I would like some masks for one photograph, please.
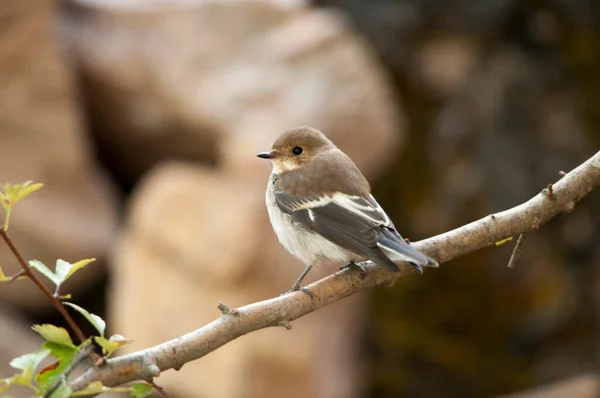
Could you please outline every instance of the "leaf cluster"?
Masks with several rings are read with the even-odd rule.
[[[0,379],[0,394],[5,393],[10,386],[17,385],[28,387],[38,396],[56,398],[93,395],[105,392],[125,392],[134,397],[147,397],[152,391],[152,385],[145,383],[140,383],[127,387],[109,388],[96,381],[82,390],[74,392],[68,385],[69,374],[78,363],[86,359],[97,345],[102,352],[104,358],[108,358],[118,349],[132,341],[118,334],[105,337],[106,322],[99,316],[67,300],[71,299],[71,294],[61,295],[61,288],[66,281],[76,273],[95,261],[94,257],[72,263],[58,258],[53,271],[40,260],[32,260],[22,265],[24,270],[13,276],[6,276],[0,266],[0,282],[10,282],[25,278],[38,278],[38,274],[55,285],[53,297],[58,306],[69,307],[82,315],[97,331],[98,335],[91,336],[76,345],[66,329],[51,324],[35,325],[31,328],[44,339],[41,349],[15,358],[10,362],[10,366],[19,371],[11,377]],[[0,204],[5,212],[5,221],[1,232],[5,241],[9,240],[7,233],[11,214],[16,204],[25,197],[41,188],[43,184],[28,182],[14,185],[8,184],[0,185]],[[51,357],[55,359],[48,365],[42,367],[42,362]],[[35,270],[37,274],[30,271]]]

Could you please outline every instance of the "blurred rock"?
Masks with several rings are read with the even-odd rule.
[[[530,390],[502,396],[502,398],[562,398],[566,397],[589,398],[597,398],[600,394],[600,382],[597,375],[593,374],[586,374],[563,381],[540,387]]]
[[[29,180],[45,183],[44,188],[19,203],[11,218],[10,234],[25,259],[38,259],[53,267],[57,258],[73,261],[91,257],[98,257],[100,264],[76,275],[64,290],[74,294],[87,288],[102,270],[102,261],[116,229],[117,217],[117,203],[115,193],[104,174],[92,160],[92,150],[84,134],[71,78],[52,35],[54,19],[55,2],[23,1],[5,3],[0,12],[4,32],[0,38],[0,156],[0,182],[20,183]],[[7,300],[23,308],[38,311],[49,309],[51,305],[31,282],[19,281],[0,289],[0,300]],[[1,244],[0,263],[7,274],[17,272],[19,268],[12,254]]]
[[[111,326],[117,332],[136,340],[127,350],[138,350],[171,339],[200,327],[218,317],[217,305],[220,300],[233,308],[278,295],[287,290],[303,268],[277,242],[268,222],[263,198],[251,184],[217,171],[180,163],[168,163],[154,169],[136,189],[130,203],[127,223],[113,259],[113,281],[109,298]],[[199,360],[185,365],[179,372],[171,371],[161,374],[160,383],[171,394],[182,397],[235,397],[246,398],[272,396],[299,397],[355,397],[360,395],[361,380],[358,376],[358,340],[364,314],[364,297],[354,296],[293,323],[293,329],[275,328],[253,333],[227,345]],[[324,276],[333,269],[321,268],[309,276],[309,281]]]
[[[472,76],[479,58],[479,49],[473,38],[445,33],[444,35],[433,35],[421,41],[420,45],[415,49],[416,53],[410,58],[414,59],[415,65],[411,69],[415,78],[423,87],[427,91],[439,97],[446,98],[456,94],[461,90]]]
[[[70,0],[64,10],[64,34],[83,79],[86,98],[100,152],[123,184],[130,186],[159,160],[173,158],[221,164],[228,170],[250,175],[230,153],[245,157],[265,148],[283,131],[299,125],[310,125],[324,131],[346,151],[367,174],[373,175],[387,163],[398,148],[402,123],[385,75],[368,46],[350,30],[341,15],[332,11],[311,11],[287,1],[185,1],[148,9],[138,2],[105,3]],[[238,141],[250,145],[233,148]]]

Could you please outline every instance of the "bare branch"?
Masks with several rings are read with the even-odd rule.
[[[109,387],[140,379],[146,380],[168,369],[179,369],[186,363],[202,357],[229,342],[245,334],[268,327],[287,325],[292,321],[350,295],[378,285],[392,285],[400,278],[412,272],[410,266],[401,264],[402,272],[391,272],[368,263],[363,265],[365,276],[347,269],[336,273],[307,286],[312,293],[312,298],[300,291],[238,308],[235,315],[225,313],[212,322],[190,333],[150,348],[108,360],[104,366],[90,369],[70,384],[73,389],[78,391],[97,379]],[[484,218],[443,234],[415,243],[415,247],[433,257],[441,263],[491,245],[503,239],[531,231],[560,213],[572,211],[576,203],[600,184],[600,151],[584,163],[553,184],[551,198],[543,191],[528,201],[511,209]]]

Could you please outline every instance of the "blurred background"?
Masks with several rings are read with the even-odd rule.
[[[46,186],[19,205],[11,220],[11,235],[26,258],[53,264],[58,257],[72,262],[93,256],[99,259],[66,287],[76,302],[107,319],[110,331],[136,340],[126,351],[139,350],[191,331],[218,317],[217,302],[236,307],[286,292],[304,267],[279,246],[267,218],[263,195],[271,165],[255,157],[287,129],[306,124],[320,129],[353,158],[372,183],[374,193],[404,236],[417,241],[524,202],[600,149],[600,3],[595,0],[320,0],[21,0],[4,3],[0,9],[0,181],[16,183],[31,179]],[[245,336],[178,371],[167,371],[156,381],[175,397],[237,398],[254,397],[600,397],[600,226],[600,192],[592,192],[571,214],[558,216],[529,237],[515,269],[506,268],[514,243],[485,249],[401,280],[394,288],[382,287],[347,299],[294,322],[292,330],[270,329]],[[48,301],[27,280],[0,287],[0,333],[8,338],[0,339],[0,377],[10,376],[9,359],[40,347],[36,334],[28,328],[34,322],[61,322]],[[7,248],[0,246],[0,263],[6,273],[18,270]],[[313,270],[309,282],[336,271],[335,264]]]

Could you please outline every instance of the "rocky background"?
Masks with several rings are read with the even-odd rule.
[[[46,186],[19,205],[11,221],[11,234],[26,257],[52,264],[58,257],[71,261],[94,256],[99,259],[68,286],[77,302],[108,319],[110,330],[136,340],[129,350],[141,349],[193,330],[218,316],[216,305],[220,300],[234,307],[281,294],[295,279],[303,267],[278,245],[264,210],[264,191],[270,165],[254,156],[286,129],[307,124],[325,131],[354,160],[373,183],[374,193],[404,235],[416,241],[522,202],[600,149],[600,4],[592,0],[450,0],[234,0],[83,0],[47,1],[21,0],[2,5],[0,16],[0,181],[19,182],[32,179]],[[598,396],[600,355],[600,193],[594,192],[569,215],[560,216],[529,237],[515,270],[506,267],[513,243],[486,249],[405,279],[392,288],[383,287],[343,301],[295,322],[292,330],[268,329],[242,338],[176,372],[166,372],[157,381],[175,397],[487,397],[511,395],[521,397]],[[0,377],[9,376],[8,361],[39,344],[28,323],[59,320],[48,302],[26,280],[0,287]],[[7,273],[17,268],[6,247],[0,247],[0,263]],[[311,275],[311,281],[335,271],[334,265],[321,267]]]

